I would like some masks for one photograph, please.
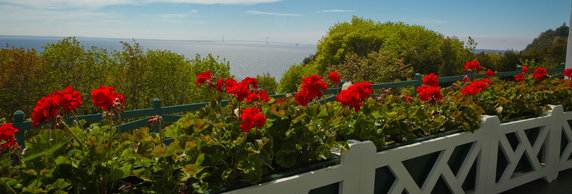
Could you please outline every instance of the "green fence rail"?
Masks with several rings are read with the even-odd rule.
[[[131,119],[145,117],[140,119],[124,123],[115,127],[122,132],[127,131],[148,125],[148,121],[150,116],[158,115],[162,117],[164,122],[175,122],[180,119],[183,115],[171,115],[174,114],[198,110],[209,104],[207,102],[163,107],[159,98],[153,99],[152,108],[126,111],[120,115],[122,119]],[[20,146],[25,149],[25,131],[38,128],[42,126],[36,127],[31,126],[32,121],[24,121],[25,113],[19,110],[14,113],[13,126],[20,130],[15,135]],[[393,88],[413,86],[416,87],[423,85],[421,74],[416,72],[414,80],[376,84],[372,85],[373,89]],[[68,118],[65,122],[72,123],[76,120],[84,120],[88,123],[94,123],[99,122],[103,119],[102,114],[91,114]],[[338,87],[329,89],[324,91],[324,95],[334,94],[335,95],[320,100],[320,103],[334,101],[336,96],[341,90],[343,83],[341,81]],[[507,77],[516,75],[522,73],[521,67],[518,65],[515,71],[501,72],[496,72],[495,77]],[[460,81],[464,79],[464,75],[440,77],[438,82],[442,83]],[[553,78],[557,77],[562,78],[565,65],[563,62],[560,68],[547,69],[547,73],[561,73],[551,77]],[[472,79],[479,78],[485,78],[486,74],[474,74],[468,71],[467,75]],[[270,97],[277,98],[284,98],[287,94],[270,95]],[[222,101],[220,105],[224,106],[228,105],[228,101]],[[154,126],[153,130],[158,131],[160,126]],[[531,73],[535,69],[530,69]],[[296,93],[290,93],[291,96]]]

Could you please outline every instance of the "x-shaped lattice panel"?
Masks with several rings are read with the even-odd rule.
[[[406,190],[410,193],[431,193],[440,177],[441,177],[448,187],[453,193],[464,193],[462,186],[478,156],[481,151],[482,145],[478,142],[471,142],[472,145],[456,175],[452,171],[448,163],[448,162],[456,146],[449,147],[440,151],[439,155],[429,174],[426,178],[421,188],[420,189],[402,162],[395,162],[388,165],[391,172],[395,175],[396,179],[389,191],[389,193],[401,193]]]
[[[568,142],[562,153],[560,157],[560,161],[561,163],[565,163],[569,161],[568,159],[569,159],[572,152],[572,131],[571,127],[568,123],[568,121],[564,120],[563,127],[563,129],[562,127],[564,137],[566,138]]]
[[[538,170],[542,168],[541,162],[537,157],[542,148],[543,144],[545,143],[549,132],[545,127],[540,127],[539,132],[534,143],[535,144],[531,144],[524,130],[518,130],[514,132],[519,142],[519,143],[514,152],[505,134],[499,138],[499,145],[500,149],[504,155],[508,162],[507,166],[501,176],[499,183],[510,181],[514,174],[518,164],[520,160],[524,159],[522,156],[526,153],[527,158],[530,163],[533,170]]]

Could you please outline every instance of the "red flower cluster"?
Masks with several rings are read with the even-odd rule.
[[[2,143],[0,146],[0,148],[6,148],[15,144],[17,140],[14,138],[14,134],[18,132],[19,130],[13,127],[14,126],[10,123],[6,124],[4,124],[0,126],[0,143]]]
[[[218,79],[218,80],[216,84],[216,90],[220,92],[222,92],[222,87],[223,89],[224,85],[225,82],[223,78],[222,78]]]
[[[212,77],[212,75],[210,71],[211,70],[207,70],[209,71],[203,72],[202,73],[197,75],[198,77],[196,81],[195,85],[199,85],[208,80]]]
[[[407,102],[411,103],[413,99],[409,96],[404,96],[403,99]]]
[[[244,109],[240,117],[243,121],[243,122],[244,123],[240,124],[240,128],[244,131],[242,132],[248,132],[255,126],[259,127],[263,127],[265,125],[266,121],[266,117],[262,114],[260,113],[260,109],[253,107],[252,108]]]
[[[303,78],[302,81],[301,91],[295,94],[295,96],[296,102],[300,105],[305,106],[316,97],[321,97],[323,94],[323,90],[327,90],[327,86],[326,82],[323,82],[320,76],[315,75],[311,75],[313,76]]]
[[[438,87],[439,85],[438,80],[438,76],[432,73],[428,75],[423,78],[423,82],[426,86],[427,85],[435,87]]]
[[[568,69],[566,69],[563,74],[563,75],[569,77],[567,78],[572,78],[572,68]]]
[[[514,76],[516,81],[520,81],[524,80],[524,78],[523,74],[519,74]]]
[[[361,102],[360,94],[356,91],[351,90],[347,89],[340,92],[336,97],[336,101],[340,102],[344,105],[350,106],[354,108],[355,113],[359,112],[360,109],[362,105],[362,100]]]
[[[535,69],[534,73],[533,71],[534,79],[538,80],[542,80],[548,77],[547,72],[545,68],[540,67],[540,68]]]
[[[364,100],[370,97],[371,94],[373,93],[372,84],[366,81],[367,82],[363,82],[354,84],[347,89],[355,91],[360,94],[360,98],[363,100]]]
[[[268,94],[267,92],[263,90],[258,90],[260,91],[252,92],[251,92],[247,98],[246,102],[248,103],[254,101],[269,101]]]
[[[468,85],[463,88],[461,92],[464,94],[468,94],[473,96],[480,92],[485,90],[486,89],[488,85],[486,84],[491,84],[490,80],[486,79],[482,80],[476,80],[472,82]]]
[[[522,73],[528,73],[528,68],[523,66],[521,69],[522,69]]]
[[[419,94],[419,98],[424,101],[431,100],[435,100],[437,101],[443,98],[438,87],[429,86],[427,85],[423,85],[425,86],[418,87],[415,91]]]
[[[368,82],[363,82],[361,83],[357,83],[351,86],[346,90],[341,91],[336,97],[336,101],[340,102],[344,105],[350,106],[353,107],[355,112],[358,113],[364,101],[372,94],[373,90],[371,87],[373,85]]]
[[[491,70],[489,70],[486,72],[486,76],[489,77],[489,78],[494,76],[495,74],[496,73]]]
[[[114,92],[113,93],[114,87],[112,86],[105,87],[102,85],[100,85],[100,88],[96,89],[93,90],[91,94],[93,99],[93,102],[96,107],[100,107],[105,110],[109,110],[110,107],[114,105],[118,107],[120,107],[124,104],[125,100],[122,94],[118,94]]]
[[[337,72],[333,72],[329,74],[329,77],[330,81],[331,81],[337,84],[341,81],[341,78]]]
[[[67,86],[63,91],[58,91],[54,93],[50,93],[47,97],[43,97],[37,102],[33,112],[31,116],[33,121],[31,126],[36,127],[48,120],[54,122],[56,118],[59,114],[60,108],[69,111],[74,110],[82,103],[81,99],[81,95],[78,91],[74,91],[71,86]]]
[[[472,61],[467,61],[464,67],[465,67],[465,70],[469,70],[477,72],[480,72],[482,69],[482,67],[480,66],[478,61],[474,60]]]
[[[247,77],[239,83],[232,78],[227,78],[226,80],[222,79],[218,79],[216,84],[216,88],[219,92],[223,92],[223,86],[225,89],[226,93],[233,95],[241,102],[245,99],[247,103],[254,101],[269,101],[268,94],[266,91],[262,90],[258,91],[253,91],[259,88],[257,79],[255,78]]]

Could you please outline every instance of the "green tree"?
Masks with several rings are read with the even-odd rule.
[[[36,99],[58,90],[64,90],[65,86],[70,86],[81,93],[83,102],[91,102],[91,96],[90,94],[93,89],[98,88],[100,84],[108,84],[112,79],[109,73],[112,63],[112,61],[107,50],[94,47],[86,50],[75,37],[69,37],[61,40],[56,43],[48,43],[41,54],[42,59],[45,60],[49,68],[44,76],[51,81],[46,86],[47,91]],[[92,106],[81,106],[78,110],[78,114],[87,114],[96,112],[99,110]]]
[[[285,72],[280,80],[278,87],[278,93],[282,94],[287,93],[296,92],[301,84],[301,80],[304,76],[304,66],[300,65],[293,65]]]
[[[39,87],[42,86],[49,85],[49,79],[44,75],[48,72],[49,68],[46,62],[39,56],[37,51],[33,49],[28,49],[11,47],[7,47],[0,50],[0,74],[0,104],[0,118],[5,118],[10,122],[12,118],[12,114],[17,110],[22,110],[30,115],[37,101],[42,96],[49,90],[45,87]]]
[[[256,78],[258,80],[258,84],[260,88],[264,89],[270,95],[276,94],[278,86],[278,84],[275,78],[273,77],[268,73],[263,73],[263,75],[257,75]]]
[[[443,35],[420,26],[389,22],[385,23],[375,22],[373,20],[353,17],[351,21],[338,23],[331,27],[326,35],[318,42],[317,49],[315,56],[307,58],[301,68],[297,66],[290,67],[298,69],[296,75],[307,76],[313,74],[324,75],[329,67],[336,66],[346,62],[346,58],[350,56],[360,58],[364,57],[367,58],[370,53],[382,52],[396,59],[403,59],[403,64],[410,64],[413,68],[415,72],[424,73],[438,73],[439,69],[450,71],[445,73],[452,73],[457,72],[466,60],[470,57],[468,48],[463,47],[464,43],[455,38],[444,38]],[[281,83],[283,90],[287,85],[290,92],[294,87],[292,83]],[[283,79],[286,81],[291,82],[292,76]],[[291,70],[285,72],[290,75],[294,75]],[[449,57],[443,61],[442,56]],[[449,44],[444,47],[443,44]]]
[[[360,57],[356,54],[351,54],[345,57],[345,62],[339,65],[329,67],[323,76],[327,78],[329,72],[338,72],[344,81],[360,82],[367,81],[373,83],[391,82],[397,80],[406,80],[409,78],[413,78],[414,72],[410,64],[404,64],[402,59],[399,59],[394,56],[381,52],[371,52],[365,57]]]

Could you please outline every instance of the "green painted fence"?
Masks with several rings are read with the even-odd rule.
[[[172,115],[175,114],[198,110],[209,104],[205,102],[199,103],[162,107],[160,98],[153,99],[153,108],[125,111],[121,116],[122,119],[131,119],[145,117],[144,118],[124,123],[115,127],[122,132],[146,126],[150,116],[161,115],[164,122],[175,122],[180,119],[183,115]],[[19,110],[14,113],[13,126],[19,130],[19,132],[15,134],[19,145],[23,148],[25,148],[25,131],[33,129],[40,128],[42,125],[38,127],[32,127],[32,121],[24,121],[25,113]],[[413,86],[417,87],[422,85],[422,78],[421,74],[417,73],[413,80],[397,82],[382,83],[372,85],[373,89],[392,88]],[[99,122],[103,119],[102,114],[92,114],[90,115],[85,115],[69,118],[65,121],[68,123],[72,123],[76,120],[84,120],[88,123],[94,123]],[[338,88],[332,88],[324,91],[324,95],[333,94],[334,95],[320,100],[320,103],[334,101],[336,94],[340,92],[343,82],[341,82]],[[455,76],[439,77],[439,82],[442,83],[458,81],[462,81],[465,75],[457,75]],[[518,65],[515,71],[501,72],[497,72],[495,77],[507,77],[523,73]],[[565,67],[565,63],[562,63],[560,68],[547,69],[547,73],[561,73],[551,77],[563,77],[562,73]],[[470,71],[467,75],[473,79],[478,78],[485,78],[486,74],[472,74]],[[288,94],[276,94],[269,97],[278,98],[283,98]],[[225,106],[228,105],[228,101],[222,101],[221,105]],[[158,126],[154,126],[155,131],[159,130]],[[530,69],[530,73],[534,71],[534,69]],[[293,96],[295,93],[291,93]]]

